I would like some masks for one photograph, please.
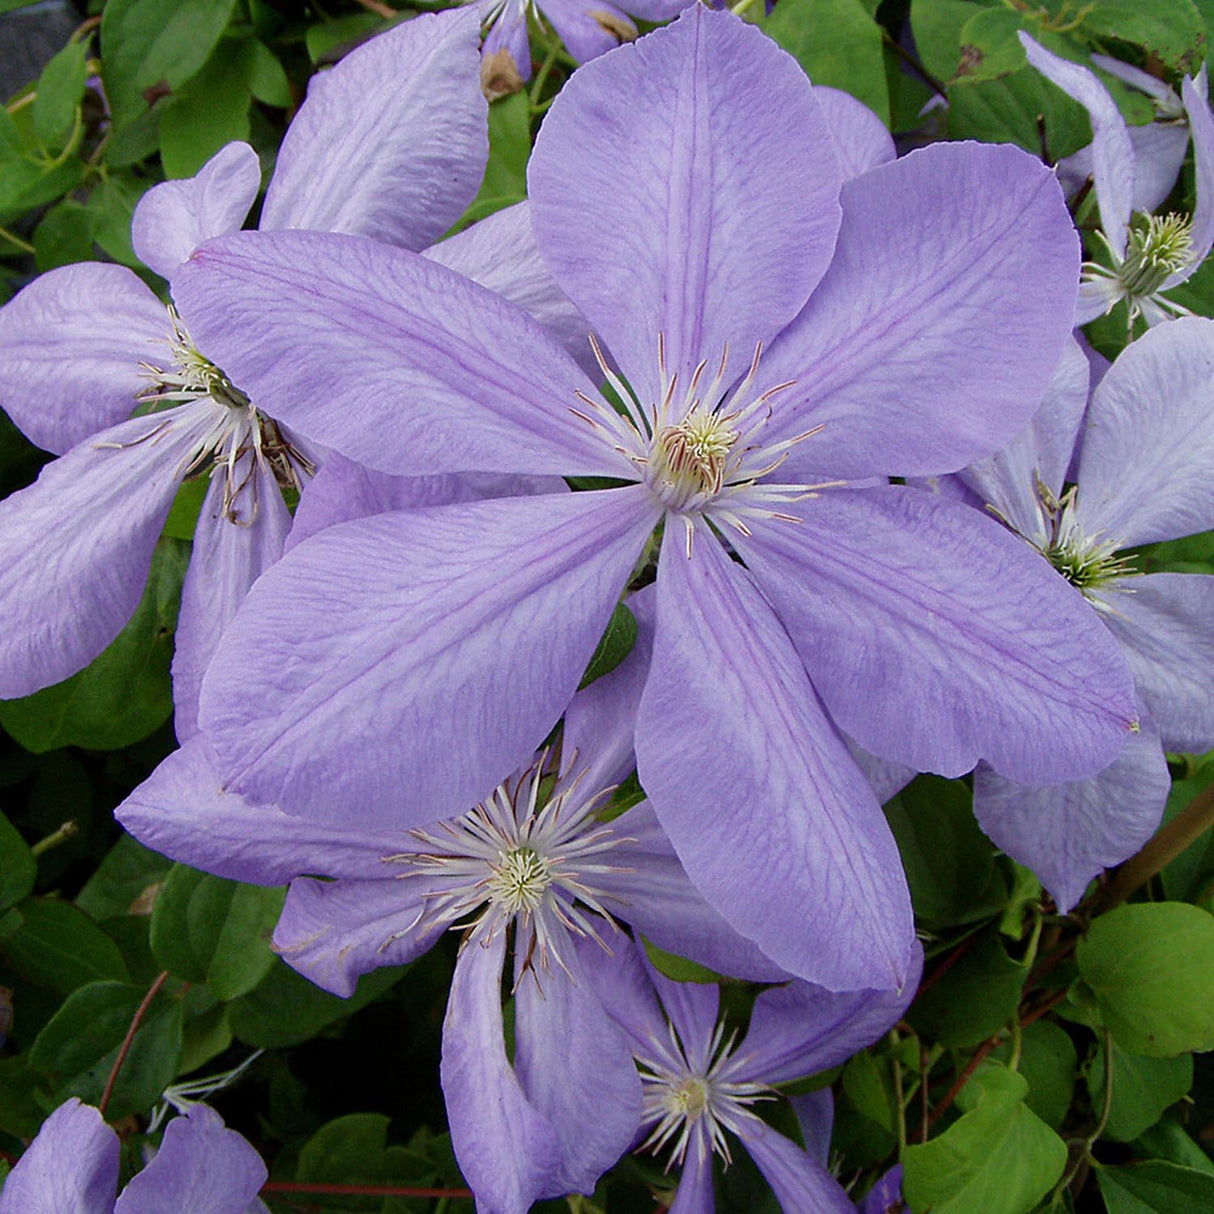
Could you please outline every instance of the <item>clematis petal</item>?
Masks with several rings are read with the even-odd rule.
[[[544,13],[569,52],[579,63],[585,63],[624,43],[635,41],[637,34],[636,25],[620,8],[606,0],[544,0],[543,7]]]
[[[1209,692],[1214,683],[1214,636],[1210,624],[1214,617],[1214,576],[1197,574],[1162,573],[1130,578],[1113,585],[1126,591],[1101,594],[1111,610],[1102,618],[1121,643],[1139,692],[1159,730],[1165,750],[1202,754],[1214,745],[1214,699]]]
[[[707,527],[701,525],[691,560],[676,545],[665,546],[659,568],[658,625],[651,670],[638,718],[637,745],[640,779],[691,880],[731,925],[787,971],[839,989],[900,986],[906,978],[912,939],[911,912],[896,847],[874,797],[823,711],[785,632],[744,571],[732,563]]]
[[[204,246],[174,277],[174,291],[195,340],[258,405],[308,438],[377,470],[403,475],[469,471],[620,475],[621,458],[572,412],[576,390],[593,390],[584,374],[537,322],[495,295],[442,266],[408,252],[351,237],[312,232],[237,233]]]
[[[712,1048],[720,1007],[720,991],[717,985],[674,981],[659,973],[650,963],[647,956],[642,951],[641,958],[670,1021],[677,1033],[691,1070],[706,1072],[712,1064]]]
[[[855,1208],[840,1185],[826,1169],[801,1148],[761,1120],[746,1121],[739,1136],[770,1186],[784,1211],[813,1211],[817,1214],[855,1214]]]
[[[162,1214],[170,1209],[176,1214],[235,1214],[246,1209],[256,1198],[269,1173],[259,1155],[242,1135],[225,1127],[219,1115],[205,1106],[195,1105],[187,1115],[172,1119],[166,1129],[162,1146],[150,1163],[130,1181],[114,1206],[114,1214]]]
[[[511,499],[381,515],[332,527],[295,548],[258,580],[222,640],[203,686],[200,717],[236,790],[323,822],[409,828],[467,810],[531,755],[571,698],[657,513],[646,490],[635,487],[601,492]]]
[[[737,1052],[747,1060],[747,1075],[772,1086],[836,1066],[877,1039],[899,1020],[915,995],[922,966],[922,949],[916,944],[913,963],[901,990],[834,993],[806,982],[795,982],[763,991],[756,1001],[747,1035]]]
[[[36,483],[0,502],[0,616],[5,622],[0,648],[0,698],[20,697],[66,678],[96,658],[127,623],[141,597],[154,548],[195,442],[197,405],[173,413],[141,416],[99,433],[43,468]]]
[[[851,739],[844,736],[849,753],[872,789],[879,803],[883,805],[912,780],[917,773],[911,768],[876,756],[866,751]]]
[[[1128,128],[1136,163],[1134,209],[1152,213],[1162,207],[1176,183],[1188,149],[1190,134],[1187,124],[1180,122],[1168,123],[1158,121]],[[1167,90],[1162,81],[1154,82]]]
[[[1135,156],[1127,126],[1112,96],[1090,69],[1062,58],[1045,49],[1022,30],[1018,35],[1029,63],[1054,84],[1088,111],[1093,131],[1092,154],[1092,173],[1103,233],[1118,256],[1124,255],[1135,190]]]
[[[825,430],[792,450],[780,475],[796,481],[804,470],[851,478],[881,474],[928,475],[957,469],[1006,445],[1025,427],[1042,399],[1071,330],[1079,271],[1079,245],[1056,178],[1042,163],[1010,145],[940,144],[922,148],[843,185],[843,219],[832,266],[805,308],[762,358],[764,382],[797,381],[776,399],[764,439],[791,438],[820,423]]]
[[[337,523],[393,511],[542,493],[563,493],[569,490],[562,478],[485,473],[453,473],[404,478],[374,471],[331,452],[301,496],[284,549],[288,551],[310,536]]]
[[[883,122],[867,105],[842,90],[820,85],[814,87],[814,94],[823,112],[840,165],[844,182],[897,158],[893,138]]]
[[[140,363],[163,364],[168,352],[169,321],[163,305],[133,272],[121,266],[86,263],[58,268],[38,277],[0,310],[0,405],[33,443],[60,455],[95,433],[129,418],[136,405],[136,394],[150,382],[140,371]]]
[[[483,22],[487,20],[493,22],[485,35],[482,51],[482,61],[486,64],[491,62],[500,54],[504,53],[517,72],[520,81],[524,83],[530,80],[532,72],[532,62],[527,25],[527,5],[516,3],[497,4],[496,0],[482,0],[475,6]]]
[[[831,1136],[834,1118],[834,1102],[831,1087],[826,1087],[798,1095],[790,1096],[789,1100],[797,1119],[807,1151],[818,1164],[825,1168],[828,1164]]]
[[[561,1151],[555,1128],[527,1100],[505,1054],[500,988],[506,934],[498,932],[491,941],[465,945],[456,964],[443,1031],[441,1077],[454,1150],[461,1169],[482,1208],[495,1214],[524,1214],[538,1197],[560,1194]]]
[[[541,256],[532,230],[529,202],[524,201],[485,217],[462,232],[424,251],[423,256],[462,274],[520,307],[547,328],[596,383],[602,375],[588,341],[589,324],[556,283]]]
[[[286,132],[259,225],[264,229],[296,228],[354,234],[417,251],[441,237],[476,195],[488,156],[487,110],[479,79],[479,22],[475,13],[467,8],[420,16],[400,24],[350,52],[332,71],[312,77],[306,100]]]
[[[225,789],[215,767],[215,757],[205,737],[199,734],[166,758],[144,782],[130,794],[114,813],[125,829],[146,846],[180,862],[229,879],[260,885],[282,885],[302,873],[316,873],[331,877],[374,878],[386,876],[383,858],[399,846],[382,833],[323,827],[284,813],[274,805],[254,803]]]
[[[599,1177],[625,1153],[635,1135],[641,1116],[641,1087],[628,1042],[580,973],[579,954],[571,952],[568,959],[574,974],[532,966],[524,970],[522,960],[516,956],[515,1025],[515,1073],[529,1103],[549,1121],[559,1142],[561,1165],[556,1181],[558,1192],[592,1193]],[[617,945],[625,945],[626,937],[618,936]]]
[[[1214,119],[1207,98],[1206,68],[1204,64],[1196,80],[1186,77],[1182,84],[1182,94],[1192,136],[1196,181],[1196,201],[1193,219],[1191,256],[1187,266],[1169,276],[1161,289],[1165,290],[1188,279],[1203,261],[1214,245]]]
[[[0,1214],[111,1214],[117,1186],[119,1167],[119,1144],[115,1132],[106,1124],[97,1109],[72,1096],[45,1120],[39,1133],[6,1177],[0,1196]]]
[[[322,989],[346,998],[353,994],[359,977],[377,968],[404,964],[427,952],[441,934],[442,928],[424,920],[427,897],[435,893],[435,883],[423,876],[411,875],[408,879],[394,880],[390,869],[375,880],[343,879],[326,883],[301,876],[292,881],[273,938],[273,946],[286,962]]]
[[[753,942],[739,935],[692,885],[648,802],[641,802],[616,820],[616,830],[629,839],[612,852],[615,871],[600,876],[598,885],[610,899],[604,906],[662,949],[691,959],[719,973],[755,981],[780,982],[788,975],[764,955]]]
[[[210,158],[196,175],[188,179],[166,181],[147,191],[137,204],[132,221],[131,239],[136,256],[152,269],[167,279],[205,240],[240,229],[261,187],[261,170],[256,152],[245,142],[231,142]]]
[[[254,581],[282,555],[285,538],[293,522],[272,471],[265,465],[255,464],[251,452],[238,459],[233,478],[236,482],[250,481],[239,502],[225,505],[227,482],[222,468],[212,475],[196,527],[190,565],[186,575],[175,636],[172,670],[175,713],[174,726],[179,743],[188,740],[197,730],[197,702],[202,679],[221,636]],[[233,515],[246,508],[252,516]]]
[[[605,339],[643,401],[660,399],[658,336],[664,334],[666,366],[684,383],[702,357],[717,364],[727,341],[743,362],[796,314],[827,267],[838,225],[838,168],[825,123],[800,66],[759,32],[728,15],[695,4],[673,24],[582,68],[563,90],[544,121],[529,165],[529,191],[537,240],[559,283]]]
[[[1136,715],[1131,682],[1124,658],[1090,606],[1023,541],[977,511],[910,487],[889,487],[855,491],[841,490],[786,508],[800,524],[754,519],[752,537],[735,541],[790,634],[834,720],[865,749],[921,770],[960,776],[982,758],[1009,777],[1038,783],[1090,777],[1118,755]]]
[[[1055,901],[1060,913],[1066,913],[1080,900],[1089,881],[1104,868],[1120,863],[1142,847],[1158,827],[1171,785],[1157,730],[1144,712],[1139,733],[1130,736],[1120,756],[1102,772],[1088,780],[1044,787],[1015,784],[980,764],[974,775],[974,812],[984,831],[997,846],[1036,874]]]
[[[693,1134],[692,1145],[678,1182],[678,1187],[668,1214],[714,1214],[715,1208],[712,1156],[703,1146],[703,1134]]]
[[[1049,541],[1036,488],[1038,479],[1057,496],[1061,497],[1087,405],[1090,372],[1087,359],[1076,341],[1069,340],[1041,406],[1028,425],[1011,445],[990,457],[967,467],[957,477],[974,492],[983,504],[989,504],[1012,528],[1031,541],[1045,543]]]
[[[665,1015],[651,979],[651,973],[642,961],[643,951],[640,946],[622,945],[605,954],[598,944],[587,937],[577,937],[573,940],[581,965],[581,971],[612,1019],[633,1041],[633,1052],[668,1061],[675,1066],[679,1065],[672,1048]]]
[[[1191,316],[1151,330],[1121,353],[1096,389],[1089,411],[1078,468],[1079,491],[1074,518],[1086,534],[1125,546],[1176,538],[1214,528],[1214,489],[1208,471],[1214,456],[1214,414],[1210,407],[1209,388],[1214,369],[1214,320]]]

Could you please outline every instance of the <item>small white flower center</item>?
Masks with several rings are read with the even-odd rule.
[[[730,425],[733,417],[697,410],[676,424],[664,427],[657,434],[650,449],[648,482],[660,499],[672,509],[677,510],[694,498],[715,498],[724,486],[729,457],[738,439],[738,433]]]
[[[1148,215],[1144,226],[1133,226],[1128,235],[1126,254],[1120,275],[1128,294],[1136,296],[1148,295],[1158,290],[1170,275],[1185,268],[1189,263],[1192,253],[1192,222],[1190,218],[1173,213],[1164,216]]]
[[[504,852],[499,863],[493,869],[488,884],[489,897],[507,913],[513,915],[526,911],[533,912],[540,907],[553,878],[548,861],[532,847],[523,846]]]

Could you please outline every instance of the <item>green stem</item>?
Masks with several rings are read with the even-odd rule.
[[[0,239],[6,240],[24,252],[31,255],[35,253],[34,246],[3,227],[0,227]]]
[[[737,0],[730,10],[735,16],[741,16],[754,6],[757,0]]]
[[[529,103],[532,113],[539,112],[541,92],[556,61],[561,46],[554,39],[549,45],[546,56],[537,73],[529,94]]]
[[[900,1158],[904,1155],[907,1144],[907,1132],[905,1098],[901,1063],[895,1054],[891,1052],[891,1059],[896,1102],[897,1134]],[[888,1034],[892,1049],[896,1051],[901,1039],[895,1027]]]
[[[32,845],[30,850],[35,859],[45,852],[58,846],[75,836],[78,832],[79,828],[75,820],[69,820],[64,823],[54,832]],[[34,252],[31,247],[29,252]]]

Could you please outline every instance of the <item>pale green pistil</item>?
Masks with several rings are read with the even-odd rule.
[[[499,861],[494,867],[488,882],[490,899],[509,914],[532,913],[540,907],[552,879],[551,869],[547,860],[531,847],[523,846],[502,853]]]
[[[739,435],[729,426],[730,418],[707,412],[693,412],[677,424],[664,427],[658,432],[651,457],[654,483],[660,486],[667,504],[676,509],[696,497],[715,497],[724,486],[730,455]]]
[[[710,1090],[705,1080],[699,1076],[689,1075],[681,1083],[668,1089],[664,1094],[664,1102],[668,1113],[692,1121],[704,1113],[709,1106]]]
[[[1192,219],[1173,213],[1164,216],[1146,215],[1146,226],[1134,226],[1129,232],[1124,262],[1120,269],[1120,277],[1127,293],[1132,296],[1147,296],[1160,289],[1169,276],[1187,266],[1192,254]]]

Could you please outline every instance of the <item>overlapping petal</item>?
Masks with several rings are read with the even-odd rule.
[[[758,1119],[747,1122],[740,1137],[769,1184],[784,1211],[813,1211],[817,1214],[854,1214],[855,1208],[840,1185],[823,1166],[790,1140]]]
[[[37,482],[0,503],[0,615],[6,623],[0,642],[0,698],[20,697],[67,678],[99,655],[129,620],[140,600],[154,548],[196,439],[189,414],[139,416],[95,435],[44,468]]]
[[[1079,271],[1079,244],[1054,173],[1014,146],[934,144],[846,183],[842,191],[843,220],[830,269],[803,311],[762,358],[764,382],[797,382],[777,399],[764,439],[790,438],[820,423],[825,431],[793,450],[780,475],[797,480],[803,471],[855,478],[879,474],[926,475],[955,470],[1006,445],[1023,429],[1041,401],[1071,329]]]
[[[512,305],[443,266],[411,253],[351,237],[309,232],[238,233],[201,248],[174,279],[174,291],[196,341],[258,405],[308,438],[375,469],[401,475],[480,471],[620,475],[620,459],[572,414],[576,390],[592,390],[583,372],[540,325]]]
[[[466,945],[457,962],[444,1024],[441,1075],[453,1145],[460,1167],[486,1214],[525,1214],[536,1197],[558,1194],[562,1158],[552,1125],[529,1103],[505,1054],[500,989],[505,947],[505,933],[498,933],[491,941]]]
[[[313,76],[307,97],[283,141],[261,219],[262,229],[296,228],[355,234],[418,251],[439,238],[454,222],[476,194],[488,155],[486,104],[480,88],[478,64],[479,23],[475,11],[466,8],[435,14],[425,14],[400,24],[348,54],[334,71]]]
[[[701,358],[719,361],[726,341],[743,360],[795,315],[827,267],[838,225],[838,169],[825,123],[800,66],[761,34],[730,16],[695,5],[670,26],[588,65],[571,78],[541,129],[528,171],[533,221],[540,247],[559,283],[605,339],[643,400],[658,400],[658,333],[664,334],[667,366],[683,383]]]
[[[169,321],[163,305],[134,273],[121,266],[86,263],[63,267],[39,277],[0,310],[0,405],[33,443],[60,455],[91,435],[128,418],[136,406],[136,394],[151,381],[140,374],[140,362],[162,365],[168,354]]]
[[[197,1214],[234,1214],[245,1211],[255,1199],[267,1176],[267,1168],[253,1147],[238,1133],[225,1127],[221,1118],[213,1110],[197,1104],[184,1116],[175,1118],[168,1124],[160,1150],[147,1166],[129,1182],[114,1207],[114,1214]]]
[[[691,560],[678,545],[665,548],[659,572],[658,627],[650,676],[641,705],[637,741],[640,779],[690,878],[727,920],[787,971],[838,989],[902,986],[908,970],[912,935],[910,908],[895,845],[873,795],[823,711],[788,638],[770,608],[741,569],[732,564],[708,528],[701,525]]]
[[[815,686],[840,727],[868,750],[916,768],[956,777],[983,758],[1009,778],[1041,783],[1092,776],[1118,755],[1136,715],[1130,674],[1115,642],[1083,598],[1017,537],[975,510],[905,486],[856,491],[840,490],[786,508],[800,523],[755,519],[752,537],[735,541],[794,641]]]
[[[867,105],[843,90],[816,85],[814,95],[823,112],[840,165],[844,182],[897,158],[893,138],[883,122]]]
[[[524,960],[516,954],[515,1026],[515,1074],[528,1100],[552,1125],[560,1146],[561,1163],[556,1183],[560,1192],[592,1193],[599,1177],[623,1155],[634,1137],[641,1115],[641,1087],[628,1042],[579,972],[585,961],[571,950],[567,962],[573,970],[573,978],[553,968],[546,971],[532,958],[530,972],[523,972]],[[613,947],[631,947],[625,937],[615,936]]]
[[[529,757],[568,704],[657,513],[642,488],[515,499],[388,514],[331,527],[295,549],[259,579],[225,635],[202,688],[201,719],[236,790],[325,822],[394,827],[419,825],[467,810]]]
[[[981,764],[974,775],[974,811],[980,825],[996,845],[1037,874],[1063,914],[1079,901],[1089,881],[1102,869],[1121,862],[1139,850],[1157,828],[1171,785],[1156,726],[1143,714],[1140,732],[1129,737],[1121,754],[1111,765],[1090,780],[1042,787],[1015,784]]]
[[[260,189],[261,173],[257,153],[245,142],[231,142],[214,155],[193,178],[165,181],[145,193],[137,206],[132,221],[132,246],[140,260],[167,279],[205,240],[240,229]]]
[[[96,1109],[72,1097],[47,1118],[39,1133],[6,1178],[0,1196],[0,1214],[111,1214],[118,1180],[119,1146],[117,1137]]]
[[[1123,351],[1096,388],[1089,411],[1078,468],[1079,493],[1075,518],[1087,536],[1126,546],[1175,538],[1214,528],[1214,485],[1208,471],[1214,461],[1214,411],[1210,406],[1210,386],[1214,373],[1214,320],[1188,316],[1150,331]]]
[[[272,471],[247,453],[239,458],[232,478],[238,482],[248,480],[238,503],[226,504],[227,479],[222,468],[212,476],[195,531],[191,562],[185,579],[174,642],[173,675],[175,731],[179,742],[184,742],[197,731],[197,703],[203,677],[222,634],[255,580],[280,557],[293,522]]]
[[[1158,573],[1125,579],[1114,584],[1117,588],[1100,596],[1111,608],[1103,620],[1121,644],[1139,692],[1157,726],[1166,750],[1202,753],[1214,745],[1214,645],[1214,576],[1197,574]]]
[[[579,62],[584,63],[617,47],[623,42],[632,42],[637,36],[636,26],[621,8],[607,0],[543,0],[544,13],[569,52]]]

